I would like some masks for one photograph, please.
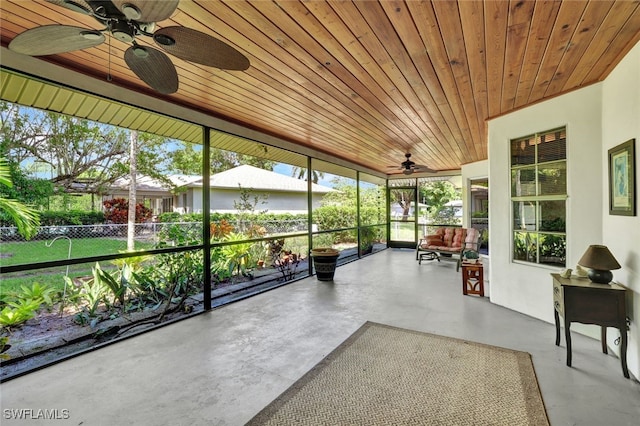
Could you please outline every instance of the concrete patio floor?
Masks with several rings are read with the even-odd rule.
[[[316,364],[366,321],[371,321],[525,351],[531,354],[551,425],[637,425],[640,418],[640,383],[623,377],[618,357],[601,354],[599,341],[573,333],[573,368],[566,367],[564,340],[561,347],[554,346],[555,332],[553,325],[490,303],[489,299],[462,295],[460,277],[451,262],[425,262],[418,266],[413,251],[390,249],[338,268],[334,282],[321,282],[311,277],[126,340],[1,384],[2,424],[105,425],[242,425]],[[15,420],[10,410],[57,410],[60,420]]]

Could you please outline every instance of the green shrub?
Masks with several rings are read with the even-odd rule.
[[[203,222],[203,217],[202,213],[192,213],[182,214],[174,212],[158,214],[158,221],[163,223],[180,222]],[[306,220],[308,216],[305,214],[294,214],[284,213],[280,214],[266,212],[268,213],[256,213],[252,218],[254,222],[267,221]],[[210,218],[211,222],[218,222],[225,220],[233,224],[238,219],[238,215],[233,213],[211,213]]]
[[[44,211],[40,213],[41,226],[54,226],[77,225],[87,225],[100,224],[104,223],[104,212],[71,210],[72,211]]]
[[[356,208],[352,206],[326,205],[318,208],[313,212],[313,220],[318,226],[318,230],[327,230],[349,228],[357,225],[357,217]],[[334,237],[333,243],[352,243],[356,241],[357,235],[353,230],[332,233]]]

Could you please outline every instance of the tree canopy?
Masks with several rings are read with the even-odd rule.
[[[309,176],[309,169],[301,167],[293,166],[291,170],[291,176],[303,180],[308,180]],[[311,172],[311,181],[317,184],[320,179],[324,178],[324,173],[314,169]]]
[[[129,130],[55,113],[20,106],[6,102],[0,102],[0,152],[13,163],[33,172],[42,174],[42,166],[47,170],[49,181],[62,191],[69,192],[101,193],[104,188],[129,172]],[[139,172],[156,177],[159,173],[157,167],[166,161],[165,147],[167,139],[159,136],[141,133],[138,156]]]
[[[83,193],[102,194],[117,179],[130,174],[130,130],[55,113],[34,109],[0,101],[0,153],[10,160],[10,164],[17,165],[26,171],[21,174],[26,177],[28,173],[47,179],[61,193]],[[196,145],[169,139],[161,136],[139,132],[136,152],[137,172],[164,182],[169,187],[173,186],[165,176],[170,173],[202,175],[202,148]],[[211,173],[221,172],[240,165],[246,164],[272,171],[276,163],[270,160],[218,149],[211,148]],[[12,169],[14,179],[21,177]],[[16,183],[15,188],[25,187]]]
[[[177,142],[176,148],[167,153],[168,162],[167,166],[170,172],[192,175],[202,175],[202,168],[203,152],[200,146],[195,145],[191,143]],[[272,171],[276,164],[274,161],[248,155],[241,154],[212,147],[210,150],[210,173],[212,174],[221,172],[245,164],[271,171]]]

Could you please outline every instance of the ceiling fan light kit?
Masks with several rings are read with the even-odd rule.
[[[143,47],[139,46],[134,46],[133,48],[133,52],[136,57],[141,58],[147,58],[149,55],[148,51]]]
[[[138,9],[135,5],[127,3],[125,3],[122,7],[122,11],[126,18],[130,20],[137,20],[141,19],[142,15],[140,9]]]
[[[153,38],[156,42],[157,43],[162,46],[171,46],[175,44],[175,40],[169,36],[164,34],[154,34]]]
[[[128,22],[124,21],[113,21],[110,26],[109,29],[112,35],[117,39],[123,42],[127,43],[131,43],[135,38],[135,30]]]
[[[389,168],[400,170],[405,175],[410,175],[415,172],[420,171],[433,173],[437,172],[425,165],[417,164],[411,160],[411,153],[406,153],[405,156],[406,160],[401,163],[399,167],[397,166],[389,166]]]
[[[7,47],[15,52],[32,56],[52,55],[90,48],[102,44],[106,39],[104,33],[108,33],[118,40],[131,45],[125,52],[124,58],[127,65],[140,79],[157,92],[170,95],[178,90],[178,78],[175,66],[165,53],[149,46],[140,46],[135,39],[142,36],[151,37],[160,48],[183,60],[222,69],[243,71],[249,68],[250,62],[242,53],[226,43],[212,36],[194,29],[179,26],[165,27],[155,32],[156,23],[170,18],[178,7],[179,0],[149,1],[145,0],[45,0],[50,3],[80,13],[94,17],[105,28],[100,30],[64,25],[47,25],[29,29],[16,36]]]
[[[83,5],[75,1],[69,0],[62,0],[61,4],[60,5],[65,7],[76,12],[81,13],[86,15],[90,15],[92,14],[92,10],[87,6],[83,6]],[[57,4],[58,4],[58,2],[52,1],[52,3]]]
[[[88,40],[100,40],[104,37],[103,36],[100,32],[87,30],[88,31],[82,31],[80,32],[81,36]]]

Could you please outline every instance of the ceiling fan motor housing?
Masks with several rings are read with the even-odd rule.
[[[125,21],[119,21],[115,20],[110,23],[110,30],[114,37],[119,40],[127,43],[131,43],[135,38],[135,28],[129,23]]]

